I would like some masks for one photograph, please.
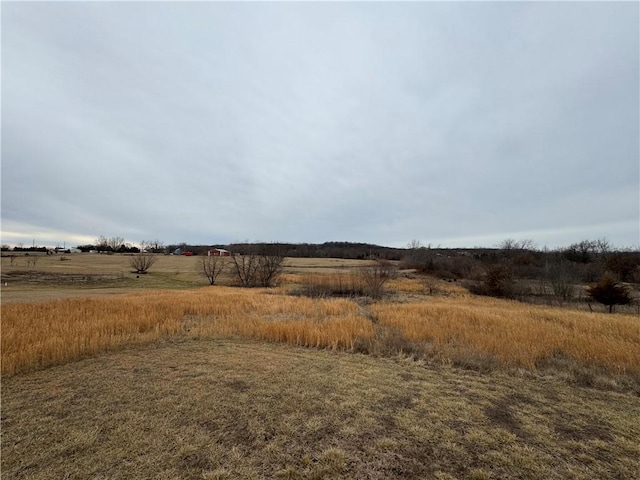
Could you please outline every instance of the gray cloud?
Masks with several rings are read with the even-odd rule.
[[[617,245],[639,245],[639,6],[634,3],[183,3],[107,3],[6,3],[2,13],[2,242],[15,243],[34,237],[42,245],[118,234],[133,242],[147,238],[208,243],[243,240],[320,242],[328,240],[349,240],[401,246],[412,238],[446,246],[492,245],[507,237],[528,238],[552,246],[605,236]]]

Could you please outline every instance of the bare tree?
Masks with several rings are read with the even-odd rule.
[[[135,269],[136,273],[147,273],[148,271],[158,259],[154,254],[145,251],[147,246],[144,241],[140,243],[140,252],[131,255],[129,262],[134,269]]]
[[[370,297],[375,298],[380,298],[384,292],[384,285],[390,280],[396,276],[396,267],[388,261],[384,260],[377,260],[375,264],[364,267],[360,269],[359,273],[362,280]]]
[[[243,287],[253,288],[257,286],[257,272],[259,265],[259,261],[258,257],[254,252],[242,255],[235,255],[231,257],[233,262],[233,270],[236,275],[239,285]]]
[[[116,252],[120,251],[121,249],[124,245],[124,238],[120,237],[110,237],[107,242],[107,246],[109,247],[111,251]]]
[[[513,250],[518,249],[518,242],[515,240],[510,238],[501,242],[498,247],[500,249],[507,253],[511,252]]]
[[[285,258],[282,254],[278,245],[263,246],[262,254],[260,255],[258,273],[258,281],[260,286],[265,287],[269,287],[275,285],[284,268],[284,262]]]
[[[561,260],[552,264],[547,264],[545,268],[547,276],[551,285],[554,295],[563,299],[564,300],[570,300],[573,298],[575,290],[575,275],[569,262]]]
[[[164,250],[164,243],[158,239],[154,239],[154,240],[143,241],[141,244],[141,248],[142,250],[142,244],[146,250],[151,252],[154,253],[162,253]]]
[[[219,256],[199,256],[199,262],[202,273],[206,276],[210,284],[210,285],[214,285],[218,276],[226,269],[227,265],[227,257]]]
[[[231,257],[233,262],[232,267],[233,271],[236,275],[239,284],[244,287],[271,287],[276,283],[283,270],[285,257],[280,253],[279,248],[277,246],[264,246],[259,253],[256,249],[250,249],[243,255],[235,255]]]
[[[104,251],[108,250],[108,240],[106,236],[101,235],[96,239],[94,243],[97,250],[100,251]]]
[[[101,235],[95,241],[95,245],[98,251],[108,251],[115,252],[119,251],[124,245],[124,239],[121,237],[108,237]]]
[[[422,245],[420,241],[416,239],[412,239],[409,243],[408,241],[406,248],[409,250],[416,250],[422,247]]]
[[[526,250],[531,251],[536,249],[536,245],[534,241],[531,239],[524,239],[519,242],[518,243],[518,248],[521,250]]]
[[[605,256],[612,251],[612,247],[609,241],[605,238],[600,238],[595,241],[595,249],[597,253],[603,256]]]

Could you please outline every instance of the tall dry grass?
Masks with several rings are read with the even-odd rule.
[[[246,290],[234,288],[218,287],[180,292],[152,292],[109,297],[66,299],[46,302],[2,304],[2,336],[1,343],[2,375],[8,375],[63,363],[122,346],[144,343],[179,334],[198,335],[237,335],[310,347],[351,349],[357,338],[369,335],[372,330],[370,322],[359,315],[357,305],[342,299],[312,299],[269,294],[262,290]]]
[[[578,365],[602,369],[618,374],[640,374],[640,319],[627,315],[590,314],[474,296],[428,297],[416,303],[378,303],[363,307],[348,299],[295,297],[272,290],[209,287],[191,291],[162,291],[112,296],[2,305],[2,375],[9,375],[63,363],[126,345],[135,345],[177,335],[197,336],[239,336],[299,346],[392,354],[403,350],[408,342],[417,356],[432,357],[455,362],[473,356],[491,359],[497,364],[535,369],[550,359],[568,359]]]
[[[582,366],[602,367],[615,373],[640,373],[640,318],[628,315],[588,314],[556,308],[540,307],[502,300],[469,296],[452,299],[435,298],[428,302],[404,304],[378,304],[371,307],[380,324],[395,328],[411,341],[429,345],[434,354],[446,358],[457,358],[473,355],[483,355],[497,360],[500,364],[532,368],[554,358],[568,358]]]
[[[299,290],[302,294],[312,297],[329,297],[333,296],[350,297],[361,296],[365,295],[366,289],[366,285],[362,276],[358,274],[358,271],[347,271],[345,272],[336,272],[321,274],[306,274],[301,277],[301,286]]]
[[[390,291],[405,293],[414,293],[430,295],[446,295],[469,296],[469,292],[458,283],[449,282],[433,277],[423,276],[419,278],[414,278],[400,277],[393,279],[388,282],[388,287]]]

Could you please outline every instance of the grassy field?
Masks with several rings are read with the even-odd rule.
[[[634,479],[640,471],[640,404],[637,396],[574,387],[553,379],[496,372],[482,373],[445,366],[426,366],[420,362],[295,348],[283,345],[241,340],[181,339],[125,350],[3,380],[2,416],[2,478],[7,479],[304,479]]]
[[[2,259],[2,478],[195,478],[445,478],[640,478],[640,320],[637,315],[588,313],[474,296],[456,284],[404,275],[390,282],[384,299],[310,298],[299,294],[310,283],[336,285],[365,262],[328,259],[289,260],[280,286],[268,290],[206,285],[195,258],[162,256],[148,275],[130,274],[126,256],[68,255],[69,260],[43,256],[27,267],[25,259]]]
[[[186,290],[153,290],[110,297],[76,298],[37,302],[2,303],[2,374],[9,375],[63,363],[130,344],[142,344],[177,335],[204,337],[229,335],[300,346],[376,354],[381,356],[402,355],[482,369],[505,367],[534,370],[558,366],[585,379],[607,378],[607,382],[635,385],[640,392],[640,320],[630,315],[590,314],[467,295],[434,297],[422,301],[359,303],[349,299],[323,298],[316,299],[290,295],[282,289],[246,289],[217,286]]]
[[[166,255],[157,255],[157,261],[146,275],[138,275],[132,272],[129,255],[105,255],[87,254],[48,255],[43,254],[17,255],[12,259],[10,255],[3,255],[1,259],[2,283],[2,302],[32,301],[59,298],[98,296],[154,289],[186,289],[208,285],[208,281],[202,273],[197,257]],[[368,263],[360,260],[326,259],[286,259],[285,270],[292,278],[297,279],[299,275],[311,272],[325,274],[353,269]],[[216,282],[222,285],[230,285],[234,279],[228,274],[223,274]]]

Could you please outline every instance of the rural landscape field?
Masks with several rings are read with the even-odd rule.
[[[2,1],[0,17],[2,72],[0,259],[0,480],[640,480],[640,1],[210,1]]]
[[[378,295],[369,295],[362,274],[377,263],[370,260],[288,257],[271,288],[244,288],[236,285],[229,258],[215,260],[226,267],[212,286],[203,272],[203,256],[157,255],[147,274],[132,272],[130,255],[65,254],[2,256],[2,479],[91,478],[95,479],[138,478],[230,479],[241,478],[398,478],[471,479],[524,478],[639,478],[640,462],[640,319],[633,306],[614,314],[568,305],[543,305],[473,294],[462,283],[401,268],[399,262],[386,262],[393,270]]]

